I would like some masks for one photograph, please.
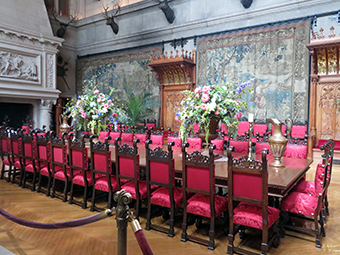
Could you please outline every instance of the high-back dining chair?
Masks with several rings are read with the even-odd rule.
[[[11,182],[13,183],[16,182],[16,175],[19,174],[21,175],[21,167],[22,169],[21,161],[22,157],[21,138],[21,134],[18,129],[18,131],[13,131],[10,133],[11,153],[11,160],[13,168],[12,169],[9,173],[9,178],[11,178]],[[18,182],[19,186],[21,183],[20,179]]]
[[[321,248],[321,239],[325,234],[324,224],[325,222],[325,217],[324,213],[327,213],[325,206],[327,193],[331,178],[332,167],[331,169],[334,146],[334,141],[331,139],[324,144],[324,151],[321,168],[323,181],[322,182],[322,188],[315,186],[318,192],[317,196],[308,193],[293,191],[283,198],[281,204],[282,211],[288,213],[289,218],[295,224],[285,224],[285,228],[315,235],[315,239],[316,247]],[[313,222],[313,227],[309,228],[310,224],[297,224],[302,221],[305,222]],[[299,218],[299,222],[295,220]]]
[[[75,203],[79,205],[79,202],[74,200],[74,185],[84,186],[83,196],[83,200],[81,204],[82,208],[85,209],[87,208],[87,203],[89,187],[92,187],[93,184],[92,179],[91,172],[89,169],[89,163],[88,152],[85,143],[84,136],[80,139],[74,139],[70,135],[68,140],[69,154],[69,161],[70,175],[71,187],[70,191],[69,204]]]
[[[45,136],[41,135],[41,136],[37,134],[35,138],[37,155],[37,170],[39,173],[38,185],[37,192],[41,192],[42,191],[48,196],[50,196],[50,192],[52,180],[51,161],[50,142],[50,138],[49,134]],[[43,176],[48,179],[47,180],[47,184],[46,191],[42,190],[42,182]]]
[[[234,246],[235,236],[239,231],[242,240],[244,237],[244,227],[253,228],[262,230],[261,254],[267,254],[269,246],[278,247],[280,240],[279,232],[278,228],[280,211],[278,209],[268,206],[268,181],[267,158],[268,151],[265,148],[262,153],[262,162],[254,160],[249,161],[247,155],[239,159],[234,159],[232,155],[233,148],[229,147],[227,152],[228,156],[228,203],[229,219],[228,254],[232,254],[235,252],[243,254],[257,254],[235,245]],[[272,236],[269,236],[269,229],[272,228]]]
[[[67,146],[65,143],[65,134],[63,134],[61,138],[57,136],[52,137],[50,141],[51,151],[51,167],[52,179],[53,179],[51,196],[52,198],[56,197],[61,198],[63,202],[67,201],[67,196],[68,188],[70,180],[70,169],[68,165],[67,150]],[[57,179],[63,183],[63,195],[56,194],[56,183]]]
[[[161,146],[163,145],[164,137],[164,131],[163,127],[157,129],[156,130],[153,128],[150,129],[151,133],[150,136],[150,140],[152,140],[154,145]]]
[[[93,184],[92,198],[91,202],[92,202],[90,210],[93,211],[98,208],[95,203],[96,201],[96,190],[102,191],[108,193],[108,199],[107,208],[110,209],[112,208],[112,202],[113,194],[117,189],[117,182],[116,178],[113,173],[112,170],[111,152],[109,146],[109,140],[111,140],[110,136],[106,138],[104,143],[100,142],[94,143],[93,139],[96,137],[91,135],[90,139],[91,161],[91,177]]]
[[[141,144],[145,144],[147,140],[148,140],[150,135],[149,130],[145,129],[141,129],[137,130],[137,131],[134,136],[134,139],[139,139]]]
[[[213,150],[215,149],[215,145],[210,145],[209,150],[209,156],[202,155],[200,151],[195,150],[192,154],[187,153],[186,149],[189,145],[187,143],[182,146],[182,169],[183,209],[183,215],[182,234],[181,241],[193,241],[208,246],[212,251],[215,247],[215,243],[214,239],[215,235],[215,218],[224,215],[226,217],[225,211],[227,210],[227,198],[221,196],[215,195],[215,167]],[[209,241],[187,233],[188,219],[188,213],[198,215],[205,218],[209,218],[210,220]],[[188,199],[188,192],[195,194]]]
[[[167,152],[160,147],[156,147],[155,149],[150,149],[151,140],[148,140],[145,145],[146,149],[146,174],[147,190],[148,206],[146,228],[147,230],[154,229],[168,234],[168,236],[173,237],[174,235],[174,223],[175,207],[182,207],[183,197],[181,188],[175,186],[175,172],[172,146],[173,147],[175,142],[169,142]],[[152,205],[156,205],[170,209],[170,229],[157,225],[151,223]],[[154,185],[161,187],[152,192]],[[168,214],[163,213],[163,217]]]
[[[3,179],[5,178],[5,173],[7,173],[8,174],[7,179],[8,183],[10,180],[9,176],[10,174],[12,169],[11,152],[10,141],[9,134],[7,129],[4,129],[0,131],[0,150],[2,162],[1,176],[0,178]],[[8,169],[5,168],[7,167]]]
[[[123,189],[127,192],[131,194],[132,198],[136,201],[135,206],[135,216],[138,220],[141,200],[146,198],[147,194],[147,190],[146,181],[140,180],[140,172],[139,157],[137,143],[139,143],[138,139],[133,140],[133,146],[131,147],[127,144],[119,145],[120,138],[116,138],[115,142],[116,162],[116,170],[117,182],[118,190]]]
[[[129,129],[125,130],[123,133],[122,131],[121,138],[122,143],[132,143],[134,139],[134,135],[131,129]]]
[[[26,186],[27,175],[29,174],[33,175],[31,190],[35,192],[35,188],[37,180],[38,175],[37,166],[37,153],[34,139],[33,134],[27,133],[28,134],[23,134],[21,142],[22,142],[22,167],[21,176],[20,178],[22,183],[22,187],[25,188]]]

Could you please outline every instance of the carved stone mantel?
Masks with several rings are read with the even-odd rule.
[[[161,54],[160,57],[155,56],[150,58],[150,64],[151,70],[156,72],[160,81],[159,87],[161,91],[161,121],[160,125],[166,130],[170,127],[172,131],[179,131],[180,123],[176,122],[175,119],[176,110],[180,107],[180,103],[183,97],[180,91],[187,90],[193,90],[195,86],[195,68],[196,64],[195,51],[189,54],[182,49],[181,56],[177,50],[174,56],[172,51],[169,57],[166,52],[165,55]]]

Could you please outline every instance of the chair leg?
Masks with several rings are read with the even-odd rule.
[[[188,218],[187,212],[185,207],[183,213],[183,217],[182,230],[181,241],[186,242],[187,240],[187,216]]]
[[[36,182],[37,174],[35,170],[33,174],[32,186],[31,191],[35,191],[36,187]]]
[[[72,204],[73,202],[73,194],[74,186],[73,181],[71,181],[71,185],[70,192],[69,202],[67,203]]]
[[[55,186],[56,180],[53,176],[52,189],[51,198],[54,198],[55,196]]]
[[[215,234],[214,230],[215,224],[215,219],[213,218],[214,219],[210,219],[210,223],[209,238],[209,242],[208,249],[210,250],[214,250],[215,246],[214,239]]]
[[[84,189],[83,200],[82,209],[86,209],[87,207],[88,190],[88,186],[89,185],[85,184]]]
[[[328,202],[327,193],[325,196],[324,206],[325,205],[326,216],[329,216]]]
[[[170,210],[170,227],[168,235],[170,237],[174,237],[174,220],[175,212],[175,208],[173,205]]]
[[[315,216],[314,218],[315,230],[314,230],[316,238],[316,246],[317,248],[321,248],[322,247],[321,242],[321,233],[323,230],[322,231],[323,225],[322,209],[319,215],[320,225],[321,230],[320,228],[319,230],[318,216]]]
[[[64,188],[63,197],[62,201],[65,202],[67,201],[67,193],[69,185],[69,181],[67,181],[67,177],[64,184]]]
[[[227,254],[233,254],[234,250],[233,245],[234,239],[234,235],[229,233],[228,236],[229,243],[228,244]],[[233,230],[234,229],[230,230],[233,231]]]
[[[150,200],[150,198],[148,198],[148,202],[147,213],[146,225],[145,229],[148,230],[150,230],[151,220],[152,206]]]
[[[95,183],[93,186],[92,198],[91,201],[91,206],[90,211],[94,211],[95,203],[95,195],[96,191],[95,190]]]

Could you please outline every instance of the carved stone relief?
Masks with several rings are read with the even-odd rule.
[[[38,68],[37,57],[33,57],[2,51],[0,51],[0,77],[9,78],[22,79],[20,80],[38,81],[39,79],[38,72]]]
[[[48,88],[52,88],[54,87],[55,67],[55,60],[54,55],[47,54],[47,64],[46,62],[47,68],[47,78],[46,87]]]

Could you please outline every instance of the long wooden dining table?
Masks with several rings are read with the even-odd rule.
[[[310,165],[313,161],[312,159],[286,158],[283,158],[284,167],[278,168],[270,166],[270,163],[274,160],[273,156],[268,156],[268,195],[279,198],[285,197],[288,193],[303,177],[309,169]],[[228,159],[225,151],[223,154],[218,154],[215,158],[215,182],[217,187],[222,187],[227,188],[228,168]],[[181,148],[173,147],[173,155],[175,163],[176,178],[181,179],[182,177],[182,153]],[[138,150],[141,168],[146,168],[146,149],[144,144],[138,144]],[[112,164],[115,164],[115,148],[114,144],[110,144],[111,156]],[[239,158],[245,154],[233,152],[232,154],[234,158]],[[186,148],[188,153],[192,153],[195,149]],[[202,153],[208,155],[208,150],[203,148]],[[157,147],[151,144],[149,148],[153,149]],[[167,146],[165,144],[162,149],[167,150]],[[259,155],[256,160],[261,160]]]

